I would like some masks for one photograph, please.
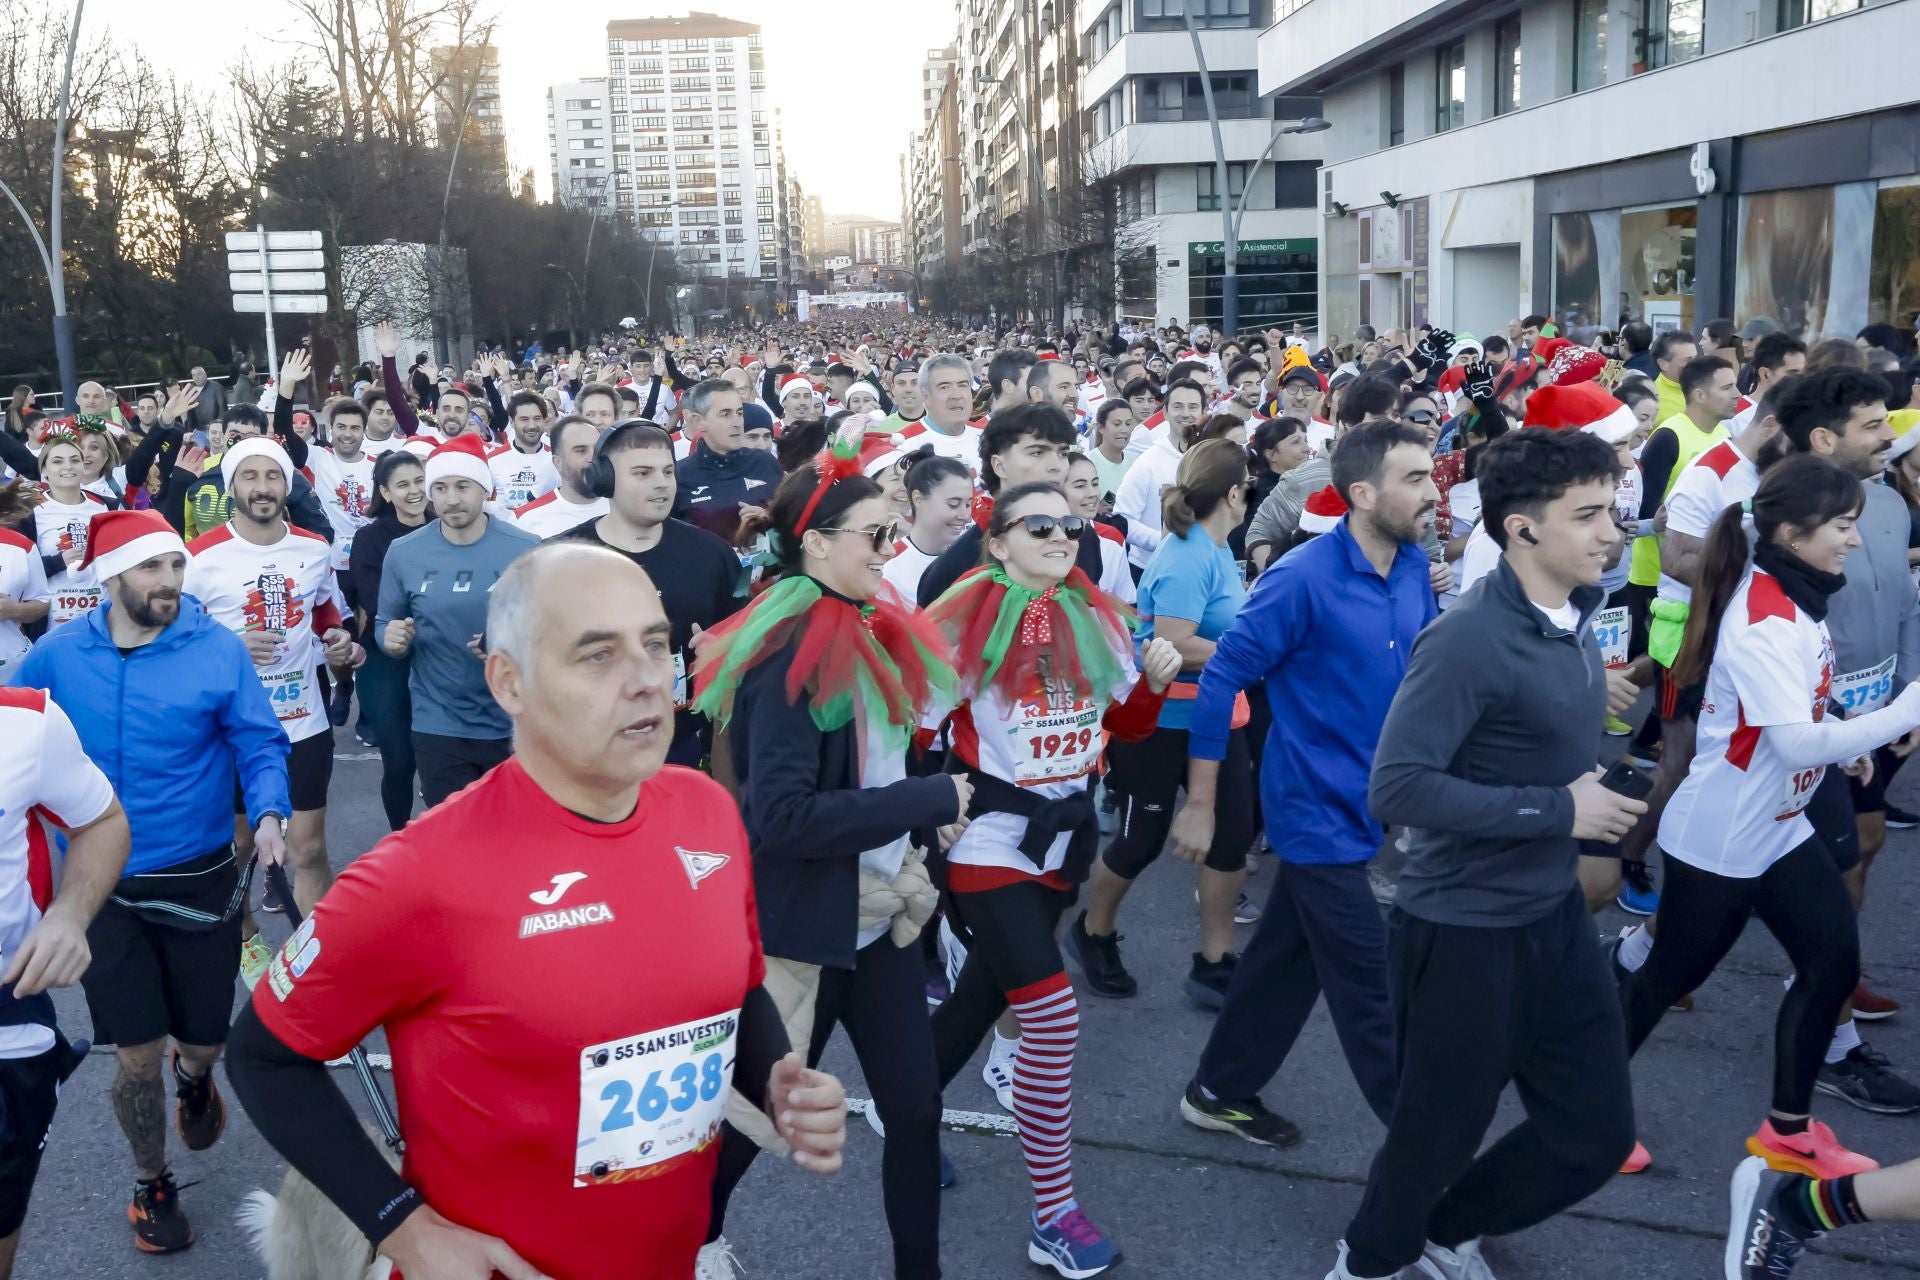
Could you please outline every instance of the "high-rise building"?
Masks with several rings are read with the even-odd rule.
[[[1100,269],[1110,275],[1115,313],[1141,321],[1221,324],[1225,236],[1223,214],[1237,219],[1238,326],[1244,330],[1312,322],[1317,312],[1318,219],[1315,182],[1325,134],[1277,135],[1277,131],[1320,113],[1317,98],[1272,98],[1256,65],[1262,4],[1216,4],[1199,23],[1210,85],[1203,86],[1193,44],[1178,4],[1084,1],[1077,18],[1087,55],[1078,86],[1086,129],[1086,170],[1114,199],[1111,240],[1102,247]],[[1205,91],[1210,86],[1227,164],[1222,192]]]
[[[1310,2],[1281,5],[1257,45],[1263,93],[1324,95],[1325,161],[1317,191],[1325,330],[1335,334],[1424,324],[1484,335],[1532,312],[1550,316],[1577,341],[1630,324],[1695,331],[1717,317],[1814,338],[1884,321],[1911,331],[1920,295],[1919,115],[1907,71],[1920,0],[1782,0],[1781,4],[1683,0],[1627,5],[1600,0]]]
[[[825,215],[822,201],[818,195],[806,195],[804,206],[805,243],[809,265],[817,265],[828,254]]]
[[[923,115],[902,162],[902,200],[903,250],[907,265],[921,278],[959,263],[962,203],[956,47],[929,51],[922,70]]]
[[[748,281],[771,290],[780,284],[780,200],[784,162],[777,157],[760,28],[752,24],[697,11],[684,16],[609,21],[605,80],[554,87],[551,114],[556,197],[609,194],[609,209],[676,254],[685,272],[717,280]],[[592,128],[594,110],[603,111],[604,132]]]
[[[490,44],[479,46],[444,46],[431,49],[429,55],[434,84],[434,109],[436,132],[441,146],[450,148],[456,135],[461,136],[462,156],[472,172],[504,187],[507,181],[505,124],[500,90],[498,50]]]

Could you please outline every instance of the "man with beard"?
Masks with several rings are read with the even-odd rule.
[[[117,1071],[110,1090],[114,1112],[130,1144],[137,1180],[129,1215],[137,1249],[151,1253],[183,1250],[195,1239],[166,1163],[165,1059],[177,1093],[177,1125],[189,1150],[206,1150],[219,1137],[227,1117],[212,1071],[226,1041],[241,946],[246,861],[235,854],[232,804],[237,778],[253,852],[276,864],[288,855],[283,830],[289,813],[288,739],[259,676],[249,642],[229,632],[197,598],[181,594],[188,563],[185,545],[156,511],[119,511],[95,516],[89,528],[87,565],[105,585],[105,601],[84,619],[44,639],[11,676],[15,685],[45,689],[69,716],[87,754],[113,785],[135,834],[122,877],[86,932],[93,959],[83,978],[96,1040],[117,1046]],[[162,734],[129,733],[138,722],[165,726]],[[68,853],[67,880],[76,877],[75,847]]]
[[[1189,739],[1187,802],[1171,828],[1173,851],[1185,861],[1203,861],[1213,840],[1217,785],[1235,702],[1245,691],[1264,686],[1275,712],[1260,767],[1261,809],[1278,863],[1274,888],[1251,942],[1235,967],[1226,998],[1180,1107],[1189,1123],[1265,1145],[1289,1146],[1301,1138],[1298,1127],[1264,1107],[1259,1096],[1285,1061],[1322,993],[1355,1081],[1375,1114],[1386,1120],[1394,1104],[1394,1046],[1387,977],[1387,932],[1372,894],[1367,868],[1384,835],[1367,808],[1368,767],[1415,638],[1437,613],[1423,541],[1438,499],[1425,433],[1379,420],[1351,430],[1333,464],[1334,487],[1349,514],[1259,578],[1246,605],[1201,672]],[[1073,929],[1074,947],[1097,962],[1106,937],[1086,931],[1081,918]],[[1369,650],[1376,658],[1349,670],[1342,656]]]
[[[333,760],[331,726],[317,677],[322,664],[345,669],[358,664],[350,617],[333,569],[327,541],[289,524],[285,512],[294,467],[277,441],[257,437],[244,439],[226,451],[219,464],[231,498],[231,520],[188,543],[189,561],[183,590],[197,599],[215,621],[240,635],[290,745],[288,769],[292,809],[285,836],[299,906],[306,911],[333,879],[325,845],[325,811]],[[234,834],[243,855],[253,852],[245,823]]]
[[[436,420],[422,421],[408,397],[406,385],[397,368],[396,359],[401,337],[391,324],[383,323],[375,330],[375,344],[382,357],[383,388],[393,411],[399,431],[405,435],[421,435],[437,444],[474,430],[471,395],[463,384],[453,383],[437,392]]]
[[[537,543],[527,532],[485,513],[494,480],[479,439],[462,437],[441,446],[426,460],[425,475],[436,520],[392,543],[382,569],[374,637],[393,659],[411,658],[408,681],[413,710],[412,737],[423,800],[430,809],[479,778],[510,755],[512,725],[486,687],[484,635],[489,592],[513,560]]]
[[[538,540],[550,538],[607,513],[607,499],[592,492],[587,483],[587,473],[604,430],[582,414],[560,417],[549,430],[550,452],[558,482],[556,488],[520,507],[510,515],[513,525]]]
[[[688,672],[692,665],[692,641],[699,632],[713,627],[737,610],[745,581],[739,558],[725,541],[691,523],[669,517],[676,498],[676,467],[671,440],[664,430],[642,419],[624,422],[602,438],[590,480],[610,499],[607,514],[579,525],[557,538],[598,544],[623,555],[644,570],[657,591],[671,628],[675,725],[668,763],[697,766],[711,749],[707,720],[689,711]],[[701,396],[701,387],[695,387],[685,400],[690,406]],[[742,450],[770,461],[772,456],[757,450]]]
[[[341,398],[326,406],[329,445],[312,447],[308,459],[314,487],[335,535],[333,564],[336,572],[343,572],[348,565],[354,532],[368,523],[373,491],[374,458],[364,450],[367,414],[358,401]]]
[[[560,481],[546,440],[548,403],[536,392],[521,390],[512,394],[507,405],[507,441],[493,448],[487,456],[499,500],[511,513],[554,490]]]

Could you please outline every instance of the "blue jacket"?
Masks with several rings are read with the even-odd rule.
[[[110,599],[81,621],[56,630],[38,642],[11,674],[9,684],[46,689],[68,714],[88,755],[108,777],[127,814],[133,837],[126,875],[166,868],[224,847],[233,840],[234,778],[240,779],[250,825],[269,812],[291,816],[287,761],[289,745],[241,639],[213,621],[194,596],[181,596],[179,618],[151,642],[122,658],[107,626]]]
[[[1383,723],[1404,674],[1415,637],[1437,616],[1427,556],[1419,544],[1403,544],[1385,579],[1368,562],[1343,520],[1335,529],[1291,551],[1259,577],[1249,599],[1201,672],[1188,743],[1193,759],[1223,759],[1235,694],[1264,682],[1273,719],[1262,760],[1260,794],[1269,845],[1284,861],[1305,864],[1355,863],[1372,859],[1383,835],[1368,807],[1369,776]]]

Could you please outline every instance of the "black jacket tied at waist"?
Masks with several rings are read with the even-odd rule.
[[[984,813],[1007,812],[1024,818],[1028,826],[1018,848],[1041,872],[1051,846],[1056,837],[1065,832],[1071,837],[1061,874],[1071,883],[1078,884],[1087,878],[1098,841],[1100,826],[1090,787],[1060,799],[1048,799],[972,767],[966,773],[974,789],[968,812],[969,819]]]

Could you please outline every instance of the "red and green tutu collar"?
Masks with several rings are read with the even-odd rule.
[[[1013,581],[999,564],[973,571],[955,583],[927,611],[927,615],[952,642],[962,688],[973,694],[992,686],[1010,701],[1025,695],[1042,676],[1083,696],[1110,700],[1127,680],[1127,669],[1120,654],[1128,647],[1138,618],[1129,607],[1097,587],[1077,565],[1063,581],[1038,593]]]

